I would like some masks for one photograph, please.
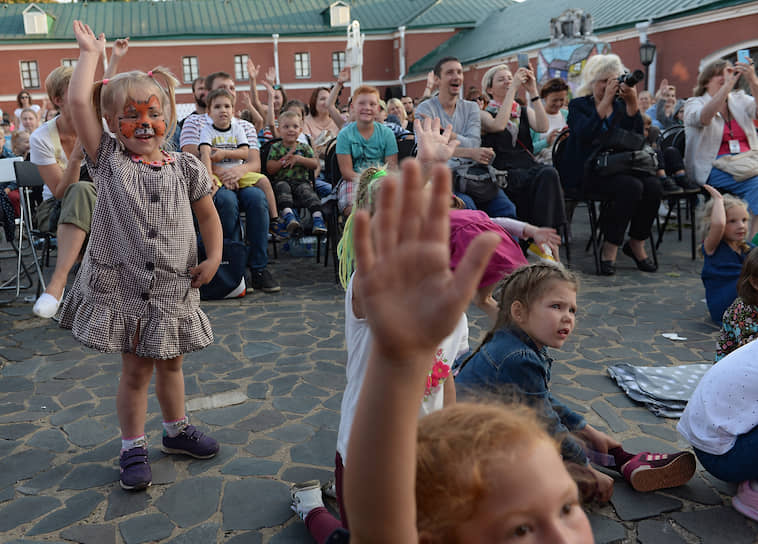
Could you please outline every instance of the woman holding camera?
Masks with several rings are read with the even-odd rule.
[[[756,118],[756,103],[754,98],[741,91],[732,91],[740,77],[745,77],[753,95],[758,97],[758,79],[751,60],[747,63],[738,62],[735,66],[722,58],[706,66],[699,74],[693,96],[685,103],[685,133],[686,137],[685,160],[686,171],[701,186],[706,183],[722,192],[732,193],[747,201],[752,218],[748,240],[758,232],[758,176],[738,181],[729,173],[713,165],[713,160],[724,155],[738,158],[741,153],[758,149],[758,139],[753,122]]]
[[[624,68],[618,55],[596,55],[589,59],[582,73],[582,84],[575,99],[570,102],[567,121],[570,131],[560,164],[561,177],[566,193],[572,195],[588,194],[610,202],[609,208],[602,214],[600,228],[604,238],[599,271],[604,275],[615,275],[617,250],[623,243],[623,253],[633,259],[638,269],[647,272],[655,272],[656,266],[646,252],[644,240],[648,238],[661,200],[661,184],[655,176],[626,172],[608,176],[598,175],[590,171],[585,176],[585,162],[616,127],[643,135],[643,121],[639,110],[635,88],[620,81]],[[627,226],[630,238],[624,243]]]
[[[525,222],[544,227],[560,228],[567,222],[562,188],[557,170],[551,166],[540,164],[535,159],[530,128],[545,132],[549,127],[549,121],[538,92],[534,73],[529,66],[520,67],[514,76],[506,65],[497,65],[487,71],[482,80],[482,92],[488,96],[489,102],[485,110],[481,111],[482,146],[494,148],[495,154],[493,164],[495,169],[508,171],[508,184],[504,192],[516,205],[518,218]],[[523,89],[530,97],[531,107],[521,106],[516,100]]]

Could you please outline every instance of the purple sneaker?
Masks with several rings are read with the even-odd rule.
[[[152,482],[152,475],[150,466],[148,462],[148,450],[144,447],[136,447],[131,449],[121,452],[119,461],[120,467],[120,484],[123,489],[128,490],[141,490],[150,486]]]
[[[200,459],[208,459],[214,457],[219,450],[219,445],[216,440],[204,434],[192,425],[187,425],[177,436],[172,438],[165,434],[162,438],[161,450],[165,453],[170,454],[185,454]]]

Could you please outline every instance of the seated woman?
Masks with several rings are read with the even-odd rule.
[[[620,58],[612,54],[594,56],[587,63],[582,73],[582,84],[575,99],[570,102],[567,122],[570,130],[560,166],[561,179],[567,193],[580,195],[587,192],[609,201],[609,210],[602,214],[600,228],[605,240],[600,261],[600,272],[604,275],[614,275],[616,270],[615,262],[619,246],[623,245],[623,252],[634,260],[638,269],[653,273],[657,268],[645,251],[644,240],[648,238],[660,204],[662,192],[661,184],[655,176],[635,173],[622,173],[609,176],[593,175],[585,176],[585,161],[596,150],[599,140],[609,135],[616,127],[641,134],[643,133],[643,121],[639,110],[635,88],[619,82],[618,77],[625,71]],[[630,239],[623,244],[628,226]]]
[[[699,75],[692,97],[687,100],[685,107],[685,132],[686,138],[685,167],[689,175],[700,185],[708,184],[722,192],[728,192],[738,196],[747,202],[752,217],[748,239],[758,233],[758,176],[739,181],[725,171],[713,166],[714,159],[727,155],[735,155],[753,149],[758,149],[758,139],[753,123],[756,118],[756,103],[754,98],[741,91],[733,91],[741,76],[746,79],[754,96],[758,93],[758,78],[752,64],[738,63],[734,66],[726,60],[719,59],[706,66]]]
[[[540,94],[548,120],[548,128],[544,133],[531,130],[532,142],[535,156],[540,163],[552,165],[552,150],[555,139],[561,131],[567,127],[566,120],[569,112],[565,107],[568,102],[568,84],[561,78],[557,77],[547,81],[540,90]]]
[[[481,112],[482,146],[494,149],[495,155],[493,165],[497,170],[508,170],[508,184],[504,192],[516,204],[517,216],[520,220],[536,225],[559,228],[567,223],[563,192],[557,170],[551,166],[538,164],[534,157],[530,127],[542,132],[548,129],[548,119],[538,93],[534,74],[531,68],[519,68],[514,77],[506,65],[498,65],[488,70],[482,80],[482,89],[490,98],[487,109]],[[529,93],[534,109],[520,106],[514,99],[523,88]]]
[[[22,126],[22,121],[21,117],[22,113],[25,109],[31,109],[39,119],[42,114],[40,105],[32,104],[30,92],[25,90],[23,90],[17,94],[17,101],[18,107],[14,111],[14,123],[16,127]]]
[[[50,318],[56,314],[62,300],[69,273],[79,256],[89,231],[96,198],[95,186],[89,179],[86,169],[82,170],[83,151],[75,132],[66,96],[73,68],[61,66],[52,71],[45,81],[45,87],[50,101],[59,112],[58,116],[45,123],[32,133],[30,140],[30,160],[36,165],[45,184],[43,190],[43,202],[37,206],[36,215],[37,226],[41,230],[56,231],[58,249],[55,270],[43,293],[34,304],[33,313],[39,317]],[[128,40],[120,39],[114,43],[112,56],[103,77],[107,78],[115,74],[120,60],[128,51]]]
[[[309,137],[315,148],[317,146],[316,142],[321,142],[325,143],[336,136],[339,132],[339,128],[329,114],[330,96],[330,89],[323,87],[318,87],[312,92],[309,103],[309,113],[304,120],[303,133]]]
[[[43,202],[37,206],[36,217],[38,229],[45,231],[57,231],[58,256],[54,273],[45,290],[33,307],[34,314],[48,319],[56,314],[62,299],[69,272],[76,261],[88,235],[96,197],[95,185],[90,181],[80,181],[80,172],[83,158],[82,149],[75,132],[65,97],[73,71],[73,67],[58,67],[47,77],[45,85],[51,102],[59,108],[61,114],[43,125],[32,134],[30,142],[31,161],[37,165],[41,176],[45,183],[43,190]]]
[[[389,121],[396,122],[405,130],[411,133],[413,132],[413,122],[408,120],[408,116],[402,103],[399,98],[392,98],[387,101],[387,112]],[[393,115],[396,120],[392,119]]]

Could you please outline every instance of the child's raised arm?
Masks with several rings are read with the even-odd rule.
[[[97,152],[102,134],[102,121],[98,118],[92,102],[94,76],[100,57],[104,54],[105,44],[105,37],[102,33],[96,37],[88,25],[76,20],[73,24],[73,28],[80,51],[79,59],[71,78],[67,97],[75,130],[86,152],[92,160],[96,160]]]
[[[715,252],[723,236],[726,223],[726,214],[723,202],[723,198],[720,192],[712,186],[706,184],[703,186],[709,193],[713,200],[713,205],[710,218],[710,228],[703,243],[706,255],[711,255]]]
[[[454,273],[449,269],[449,202],[451,189],[450,172],[445,166],[434,171],[431,199],[424,205],[421,173],[417,161],[407,161],[403,166],[403,182],[389,178],[382,183],[371,233],[367,213],[359,210],[355,217],[356,279],[360,281],[362,301],[373,336],[372,350],[351,433],[345,483],[345,494],[352,542],[415,542],[418,538],[416,531],[415,481],[417,417],[431,358],[443,338],[452,331],[469,302],[499,238],[491,233],[483,234],[472,243]]]

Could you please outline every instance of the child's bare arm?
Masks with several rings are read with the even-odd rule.
[[[335,104],[340,93],[344,86],[344,84],[350,76],[350,67],[344,67],[339,74],[336,82],[330,92],[328,99],[328,110],[330,116],[340,130],[344,126],[345,121]]]
[[[121,60],[126,54],[128,51],[129,37],[121,39],[117,39],[113,45],[111,58],[104,73],[104,79],[113,77],[114,75],[118,73],[118,66]]]
[[[201,145],[199,148],[201,162],[203,163],[207,170],[210,177],[212,177],[213,173],[213,166],[211,158],[211,152],[212,148],[208,145]]]
[[[704,247],[706,255],[712,255],[716,250],[723,236],[726,223],[726,215],[723,203],[723,198],[720,192],[712,186],[706,184],[703,186],[709,193],[714,201],[711,213],[709,230],[704,241]]]
[[[260,65],[256,65],[252,59],[252,57],[248,57],[247,67],[250,80],[250,89],[251,101],[254,109],[258,111],[262,118],[264,117],[267,109],[266,105],[261,103],[257,91],[257,78],[260,71]]]
[[[73,24],[73,28],[80,50],[80,55],[69,85],[67,98],[72,114],[71,118],[75,129],[84,149],[92,159],[96,160],[99,145],[103,130],[101,121],[92,106],[93,82],[96,69],[105,48],[105,37],[103,33],[96,37],[88,25],[76,20]]]
[[[266,88],[268,100],[268,106],[266,111],[265,120],[266,126],[268,126],[275,138],[279,136],[275,121],[275,113],[273,105],[274,94],[274,90],[272,81],[275,81],[275,73],[273,68],[270,67],[263,82],[264,87]]]
[[[351,433],[345,475],[345,498],[350,518],[351,542],[416,542],[415,470],[417,416],[431,357],[444,337],[452,331],[471,298],[498,239],[495,234],[485,233],[472,243],[459,267],[453,273],[449,267],[449,225],[450,171],[443,167],[435,171],[431,196],[428,203],[424,203],[420,170],[417,161],[407,161],[403,166],[403,182],[388,178],[382,183],[376,213],[370,228],[367,212],[359,211],[355,217],[356,276],[361,286],[361,301],[374,337],[365,382],[372,385],[362,389]]]
[[[192,209],[197,217],[199,228],[206,251],[206,259],[190,270],[192,277],[192,287],[196,288],[208,283],[213,279],[221,262],[223,246],[223,238],[220,220],[210,195],[206,196],[192,203]]]
[[[212,148],[210,156],[213,162],[220,162],[226,159],[239,160],[246,161],[249,154],[249,145],[241,145],[235,149],[228,149]]]

